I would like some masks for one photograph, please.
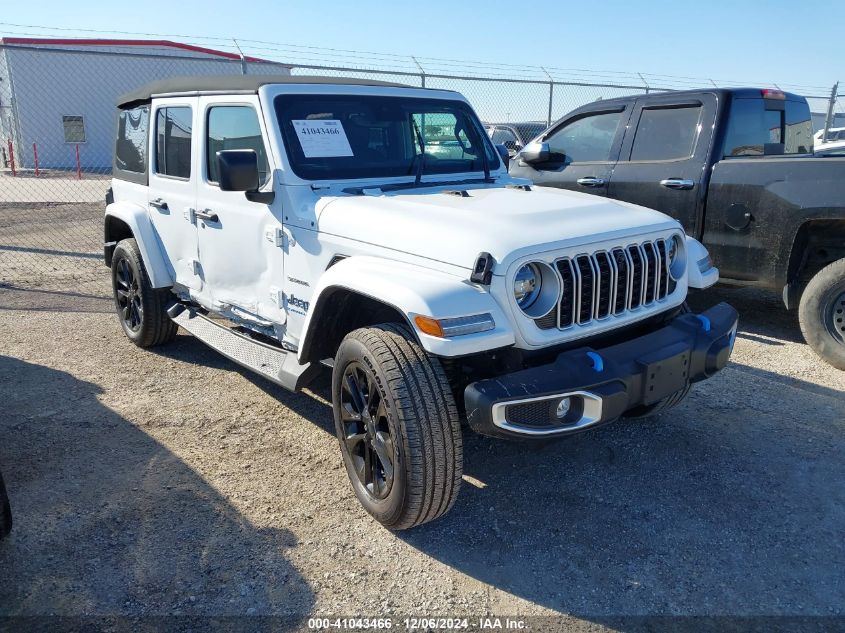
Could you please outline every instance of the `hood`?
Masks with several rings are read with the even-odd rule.
[[[318,231],[471,269],[479,253],[488,251],[500,265],[494,271],[500,275],[511,259],[526,255],[641,234],[678,227],[678,223],[662,213],[636,205],[572,191],[535,187],[529,191],[501,186],[466,190],[466,195],[443,189],[421,189],[376,195],[325,197],[317,205]]]

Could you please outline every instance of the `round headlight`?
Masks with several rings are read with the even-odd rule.
[[[519,268],[514,278],[514,297],[518,306],[525,315],[532,319],[539,319],[547,316],[556,307],[560,293],[560,282],[558,276],[549,264],[542,262],[529,262]]]
[[[530,307],[537,299],[540,293],[542,284],[540,272],[536,264],[529,263],[522,266],[517,272],[514,281],[514,296],[519,307],[524,310]]]
[[[676,281],[682,278],[685,271],[686,263],[686,255],[679,236],[675,235],[667,244],[667,256],[669,273],[672,279]]]

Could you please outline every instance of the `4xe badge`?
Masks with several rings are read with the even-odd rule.
[[[298,314],[305,315],[309,308],[309,302],[302,299],[298,298],[291,294],[287,299],[287,305],[290,310]]]

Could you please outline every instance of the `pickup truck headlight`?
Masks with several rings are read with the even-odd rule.
[[[677,235],[667,242],[667,250],[668,270],[671,278],[675,281],[680,280],[684,275],[686,268],[686,255],[681,238]]]
[[[550,265],[543,262],[529,262],[520,267],[514,278],[514,297],[518,306],[525,315],[533,319],[538,319],[544,317],[556,306],[560,292],[560,285],[559,278]]]

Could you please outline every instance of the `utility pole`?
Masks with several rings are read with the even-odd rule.
[[[544,67],[541,67],[542,71],[544,72],[547,77],[549,81],[549,96],[548,103],[547,122],[547,126],[550,126],[552,121],[553,100],[554,92],[554,81],[552,77]]]
[[[838,92],[838,87],[839,83],[837,82],[832,89],[823,133],[822,138],[822,143],[827,142],[828,134],[833,122],[834,110],[836,100]]]
[[[426,87],[426,74],[424,69],[415,57],[411,55],[411,58],[419,70],[420,76],[421,87],[424,88]]]
[[[238,51],[240,57],[241,65],[241,74],[246,76],[247,72],[247,66],[246,59],[243,52],[236,39],[233,38],[233,41]]]

